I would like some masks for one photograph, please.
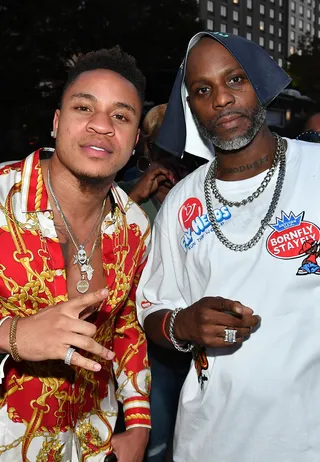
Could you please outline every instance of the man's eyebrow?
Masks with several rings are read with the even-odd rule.
[[[136,111],[133,106],[127,103],[121,102],[115,102],[114,105],[116,108],[125,109],[129,110],[131,112],[135,115],[136,115]]]
[[[81,93],[81,92],[72,95],[72,99],[85,99],[89,100],[93,102],[97,102],[96,96],[95,98],[92,94],[86,93]]]
[[[236,71],[242,72],[245,73],[245,72],[241,66],[239,65],[234,67],[228,68],[222,71],[222,72],[224,75],[228,75]],[[198,77],[191,82],[190,85],[191,86],[195,84],[202,83],[208,81],[208,77],[203,76],[199,76],[201,77]]]
[[[89,100],[93,102],[97,102],[98,101],[96,97],[91,94],[87,93],[81,93],[81,92],[72,95],[72,99],[85,99]],[[127,103],[121,102],[116,102],[113,104],[115,108],[126,109],[133,113],[135,115],[136,115],[136,111],[133,106]]]

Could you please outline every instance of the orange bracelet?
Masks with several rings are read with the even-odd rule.
[[[164,336],[168,341],[170,343],[172,343],[171,340],[166,331],[166,324],[168,317],[173,313],[170,311],[168,311],[165,315],[163,319],[162,326],[162,332]]]

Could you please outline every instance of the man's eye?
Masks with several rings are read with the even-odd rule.
[[[89,111],[89,108],[85,106],[76,106],[76,107],[75,109],[82,112],[85,112]]]
[[[237,84],[242,83],[243,79],[241,76],[236,76],[232,78],[231,78],[229,82],[232,84]]]
[[[199,95],[203,95],[208,93],[209,92],[209,88],[207,87],[202,87],[198,89],[197,92]]]
[[[115,114],[115,116],[114,116],[117,120],[124,121],[124,122],[128,120],[123,114]]]

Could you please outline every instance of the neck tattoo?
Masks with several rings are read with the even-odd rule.
[[[245,171],[255,170],[259,168],[263,165],[267,163],[269,159],[269,155],[267,155],[250,163],[244,164],[246,165],[241,165],[233,167],[228,167],[219,169],[219,171],[228,174],[239,174],[244,172]]]

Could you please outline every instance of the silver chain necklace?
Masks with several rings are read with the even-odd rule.
[[[275,158],[271,167],[258,189],[251,195],[239,202],[234,202],[228,201],[222,197],[218,190],[214,191],[213,186],[215,186],[216,158],[212,163],[207,173],[204,184],[204,191],[206,204],[208,215],[214,231],[217,237],[223,245],[231,250],[240,252],[248,250],[258,243],[269,223],[274,213],[280,198],[286,171],[286,144],[284,140],[276,134],[274,134],[277,144]],[[253,201],[256,198],[265,190],[271,179],[276,169],[279,163],[279,169],[277,181],[271,202],[265,217],[261,220],[261,224],[257,232],[250,240],[243,244],[235,244],[228,240],[221,230],[220,226],[215,217],[214,209],[211,198],[211,191],[217,199],[216,193],[222,198],[218,200],[225,205],[239,207]],[[271,176],[269,175],[271,171]]]
[[[79,293],[84,293],[88,291],[89,287],[89,282],[92,279],[94,270],[90,263],[92,257],[98,243],[100,234],[100,229],[106,202],[106,199],[104,199],[100,213],[91,231],[83,243],[81,244],[73,231],[71,226],[66,218],[56,197],[52,187],[50,175],[50,171],[48,168],[48,187],[54,201],[56,207],[60,215],[69,236],[77,252],[74,256],[73,264],[78,264],[80,271],[81,277],[76,286]],[[85,249],[85,248],[96,230],[96,235],[94,241],[89,257]]]
[[[217,158],[214,159],[212,164],[210,168],[210,181],[212,192],[215,198],[224,205],[231,207],[240,207],[245,205],[251,202],[259,196],[266,188],[270,182],[275,172],[277,165],[278,165],[282,147],[282,139],[275,132],[273,134],[276,140],[276,150],[274,158],[272,164],[270,168],[267,172],[259,187],[250,195],[245,199],[238,201],[233,202],[226,199],[221,195],[218,189],[216,182],[216,175],[218,163]]]

